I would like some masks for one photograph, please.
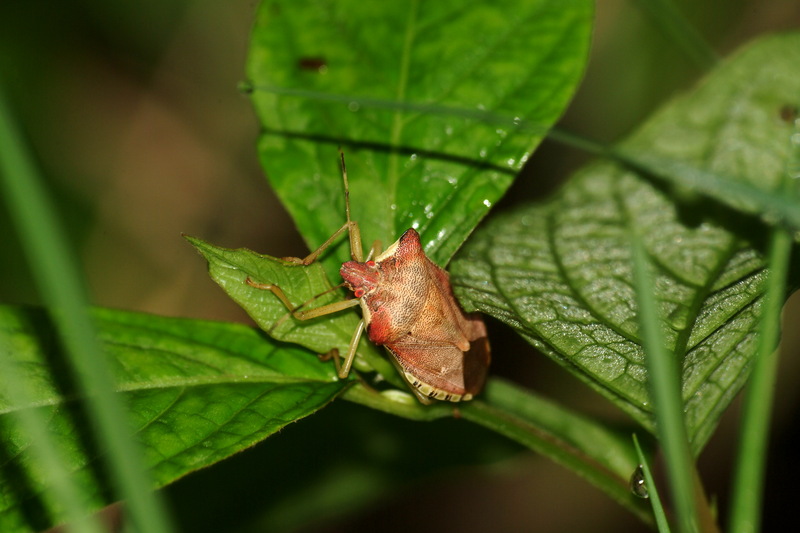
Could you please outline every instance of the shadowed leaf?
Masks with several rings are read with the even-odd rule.
[[[721,415],[745,382],[754,348],[765,274],[755,221],[712,202],[684,196],[677,206],[675,196],[630,170],[610,162],[598,162],[578,172],[552,200],[542,204],[526,206],[498,218],[481,230],[451,266],[455,289],[467,307],[479,309],[508,323],[534,344],[621,407],[649,429],[653,428],[632,278],[630,250],[627,233],[631,228],[641,235],[654,270],[654,286],[669,350],[681,361],[687,431],[696,452],[703,448]],[[679,154],[688,163],[702,170],[735,166],[740,178],[770,191],[781,168],[787,169],[792,128],[778,118],[779,104],[789,93],[800,96],[800,78],[790,75],[794,88],[778,87],[759,73],[796,71],[790,56],[775,54],[775,50],[798,42],[797,34],[760,41],[724,63],[692,92],[669,104],[622,146],[658,156]],[[736,113],[730,117],[730,107],[713,101],[718,95],[735,95]]]

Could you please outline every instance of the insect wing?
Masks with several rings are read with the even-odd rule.
[[[483,388],[489,362],[489,350],[488,341],[484,332],[483,336],[470,343],[470,348],[465,353],[453,344],[432,342],[428,340],[421,340],[409,335],[395,343],[386,346],[395,357],[407,380],[425,396],[442,400],[454,401],[469,400]]]

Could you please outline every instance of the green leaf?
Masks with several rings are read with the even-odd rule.
[[[426,254],[437,264],[445,264],[489,209],[502,196],[525,161],[567,105],[582,74],[587,57],[593,11],[589,0],[512,0],[471,2],[468,6],[456,0],[366,3],[353,0],[320,0],[309,4],[284,0],[263,2],[259,8],[248,61],[249,88],[264,133],[259,144],[260,158],[272,184],[312,250],[344,223],[344,201],[336,151],[340,144],[346,152],[354,220],[360,222],[366,246],[378,239],[385,247],[411,226],[421,233]],[[349,256],[344,245],[323,259],[331,276]]]
[[[616,151],[622,158],[680,188],[705,195],[739,211],[756,215],[769,224],[781,223],[800,233],[800,205],[783,191],[780,185],[787,169],[794,178],[800,177],[800,168],[789,168],[793,149],[800,144],[791,115],[800,107],[800,80],[797,75],[797,66],[800,62],[800,33],[794,33],[764,38],[740,51],[693,91],[691,97],[679,99],[647,121],[637,133]]]
[[[643,517],[642,506],[628,495],[625,480],[635,466],[633,450],[624,433],[589,420],[504,382],[491,382],[483,399],[456,406],[446,402],[424,407],[414,400],[405,402],[346,380],[336,380],[332,365],[320,363],[311,351],[267,339],[259,330],[239,325],[163,317],[100,309],[93,314],[101,343],[115,372],[115,388],[128,405],[153,478],[160,487],[255,444],[286,425],[316,411],[344,391],[345,399],[416,421],[461,418],[475,422],[538,451],[577,471]],[[0,306],[0,348],[27,370],[24,379],[35,386],[37,393],[32,405],[20,405],[0,390],[0,434],[6,459],[0,467],[0,531],[36,531],[50,526],[37,509],[39,497],[48,481],[47,473],[34,470],[34,476],[27,480],[19,472],[29,461],[27,450],[31,440],[8,424],[12,411],[31,407],[44,410],[56,441],[68,452],[69,465],[77,481],[94,497],[94,508],[109,503],[102,472],[98,469],[97,452],[86,448],[88,423],[76,407],[77,394],[65,375],[50,370],[59,368],[59,347],[54,341],[52,324],[42,311]],[[452,431],[426,429],[427,444],[437,449],[451,449]],[[462,457],[486,460],[485,438],[462,441]],[[385,439],[377,438],[382,448],[366,447],[385,459]],[[362,436],[363,443],[373,442]]]
[[[508,323],[532,343],[609,398],[652,432],[653,416],[648,394],[627,234],[631,228],[641,236],[654,268],[654,288],[668,350],[681,362],[686,427],[695,452],[703,448],[719,418],[746,380],[754,351],[765,276],[764,261],[754,237],[752,219],[730,212],[714,202],[681,196],[682,202],[634,171],[609,162],[597,162],[578,172],[553,199],[543,204],[526,206],[494,220],[479,231],[451,266],[454,287],[467,308],[477,308]],[[798,42],[796,34],[761,41],[721,65],[696,90],[669,104],[624,144],[656,156],[678,156],[700,169],[735,168],[740,179],[772,189],[776,172],[788,168],[790,129],[778,116],[778,103],[788,96],[786,86],[774,87],[760,78],[762,72],[784,73],[776,78],[793,84],[794,106],[800,93],[800,77],[785,75],[797,69],[774,50]],[[714,103],[707,87],[726,87],[721,96],[736,95],[734,108]]]
[[[127,403],[145,451],[146,462],[159,487],[191,472],[209,465],[254,444],[288,424],[323,407],[350,384],[335,379],[332,364],[321,365],[314,354],[302,348],[268,342],[259,331],[239,325],[169,318],[115,311],[97,311],[94,318],[105,353],[111,358],[115,373],[115,386]],[[49,526],[37,511],[37,502],[48,481],[47,473],[33,469],[26,480],[21,474],[28,464],[29,437],[18,432],[9,424],[10,412],[33,407],[44,410],[58,443],[68,452],[69,467],[89,493],[95,494],[94,504],[98,507],[104,503],[104,485],[100,484],[96,452],[86,451],[87,423],[74,408],[76,393],[64,374],[50,372],[59,356],[50,322],[42,312],[0,306],[0,349],[20,363],[36,392],[32,405],[20,405],[0,389],[0,433],[4,455],[0,476],[0,531],[39,530]]]
[[[345,295],[342,290],[330,291],[332,287],[319,263],[303,266],[291,263],[243,249],[232,250],[215,247],[199,239],[186,237],[208,261],[210,275],[215,282],[252,317],[259,327],[276,340],[298,344],[318,354],[326,354],[334,348],[341,354],[347,353],[350,341],[359,321],[357,313],[343,311],[304,321],[293,318],[286,307],[272,291],[252,287],[244,281],[249,277],[255,282],[278,285],[294,307],[314,299],[306,308],[316,307],[343,300]],[[401,386],[403,382],[395,378],[396,372],[382,355],[382,351],[363,336],[357,352],[357,363],[360,357],[368,362],[367,366],[360,365],[363,370],[374,369],[388,379]]]

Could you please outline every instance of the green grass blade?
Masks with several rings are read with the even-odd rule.
[[[661,322],[655,299],[652,292],[653,283],[646,251],[640,237],[631,231],[634,282],[639,310],[639,325],[646,355],[645,359],[652,403],[655,415],[657,432],[665,457],[671,495],[676,509],[678,532],[693,532],[699,530],[692,478],[693,462],[684,422],[679,369],[673,353],[667,352],[661,329]]]
[[[730,531],[734,533],[758,532],[763,501],[764,470],[766,464],[768,435],[771,416],[778,357],[776,347],[779,334],[780,317],[788,259],[792,242],[789,232],[775,228],[771,244],[770,259],[771,269],[768,283],[767,304],[764,312],[758,352],[751,377],[745,393],[742,425],[740,431],[740,442],[735,463],[736,467],[731,500]]]
[[[700,68],[707,69],[714,67],[718,60],[717,55],[697,30],[689,24],[677,8],[674,3],[669,0],[639,0],[637,3],[641,10],[647,14],[668,40],[674,43]]]
[[[658,493],[656,484],[649,466],[649,464],[641,448],[637,435],[633,434],[633,441],[644,476],[647,490],[647,496],[651,504],[659,533],[670,533],[670,529],[665,512]]]
[[[746,533],[759,531],[761,516],[768,438],[777,368],[782,304],[784,300],[792,245],[792,235],[787,229],[773,228],[768,255],[770,270],[767,280],[765,307],[759,331],[759,341],[752,374],[745,393],[742,423],[736,460],[729,519],[730,531],[734,533]],[[791,183],[800,172],[800,135],[797,131],[800,124],[796,122],[795,133],[791,136],[794,154],[793,160],[789,162],[783,188],[787,198],[794,200],[798,197],[792,189],[795,184]]]
[[[90,505],[90,499],[86,489],[76,478],[67,466],[66,452],[49,428],[49,415],[40,409],[22,408],[13,413],[20,432],[29,436],[31,444],[29,449],[33,464],[28,470],[28,474],[33,477],[38,475],[30,470],[36,470],[47,473],[48,490],[43,492],[50,522],[56,524],[66,522],[70,524],[69,531],[79,533],[102,533],[103,529],[94,515],[87,515]],[[14,358],[8,344],[0,338],[0,366],[3,370],[2,375],[2,392],[22,405],[34,405],[34,395],[29,381],[25,380],[17,362]],[[0,147],[7,147],[8,130],[0,119]],[[1,159],[2,175],[8,175],[5,163],[8,159]],[[2,102],[0,102],[0,118],[3,112]]]
[[[11,114],[0,93],[0,141],[4,197],[17,228],[43,300],[51,310],[67,355],[76,372],[79,385],[88,397],[87,408],[95,424],[101,445],[108,453],[111,476],[119,491],[119,497],[125,499],[134,524],[142,531],[158,533],[170,530],[162,505],[152,491],[152,485],[142,466],[140,448],[130,436],[133,432],[126,419],[123,405],[113,391],[107,361],[102,355],[91,321],[87,313],[87,304],[76,263],[66,244],[67,240],[63,234],[34,165],[13,123]]]

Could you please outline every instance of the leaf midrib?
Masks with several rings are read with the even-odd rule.
[[[249,375],[245,377],[232,375],[214,376],[206,376],[199,378],[162,379],[157,381],[145,380],[125,383],[114,388],[115,392],[120,393],[154,390],[184,389],[212,385],[241,385],[264,384],[282,385],[301,384],[329,384],[337,382],[321,379],[309,378],[270,374],[266,374],[259,376]],[[0,409],[0,416],[12,413],[22,409],[62,405],[75,399],[71,396],[56,395],[46,399],[40,400],[24,406],[11,406]],[[349,383],[345,382],[343,387]]]
[[[405,102],[411,58],[411,51],[417,32],[419,0],[413,0],[410,5],[400,62],[398,83],[395,98],[396,102]],[[399,156],[396,149],[400,143],[404,124],[402,112],[398,108],[393,115],[390,136],[390,143],[391,151],[389,155],[389,185],[386,212],[391,212],[390,206],[395,205],[397,201],[396,196],[400,175],[398,168],[399,162]],[[399,228],[393,227],[393,234],[399,234]]]

